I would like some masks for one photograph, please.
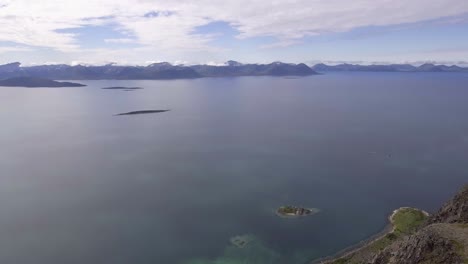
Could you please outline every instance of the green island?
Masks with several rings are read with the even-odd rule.
[[[276,212],[278,216],[285,217],[296,217],[312,215],[319,212],[319,209],[315,208],[309,208],[301,207],[291,206],[287,205],[289,206],[282,206],[278,208]]]
[[[366,260],[367,256],[376,254],[405,236],[415,233],[418,229],[425,221],[429,215],[427,212],[419,209],[407,207],[403,207],[394,211],[389,217],[391,228],[386,229],[375,238],[374,238],[359,244],[357,248],[353,248],[346,250],[342,253],[337,255],[335,258],[321,261],[317,263],[341,264],[348,263],[362,263]]]

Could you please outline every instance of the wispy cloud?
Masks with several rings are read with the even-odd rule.
[[[136,41],[135,39],[127,38],[119,38],[115,39],[104,39],[104,42],[109,43],[135,43]]]
[[[32,51],[32,49],[27,47],[11,46],[0,46],[0,54],[10,52],[23,52]]]
[[[398,0],[357,0],[353,1],[331,0],[287,0],[279,1],[257,0],[227,0],[223,1],[207,0],[192,1],[186,0],[167,1],[163,0],[101,0],[87,1],[65,0],[0,0],[0,40],[31,46],[49,48],[63,52],[75,52],[81,48],[76,35],[62,30],[101,25],[124,32],[131,37],[101,39],[105,43],[135,43],[156,51],[167,50],[210,51],[214,50],[212,42],[217,36],[208,34],[196,34],[196,29],[215,21],[225,21],[238,32],[235,37],[240,40],[258,37],[270,37],[275,41],[271,44],[263,45],[262,48],[279,48],[300,43],[304,37],[336,32],[344,32],[367,26],[389,26],[445,18],[454,23],[467,22],[461,15],[468,13],[468,0],[414,0],[410,1]]]

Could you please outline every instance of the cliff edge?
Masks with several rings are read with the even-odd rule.
[[[418,263],[425,264],[468,264],[468,185],[466,185],[436,213],[430,216],[413,231],[401,234],[393,232],[380,239],[373,241],[358,249],[334,259],[323,261],[318,263],[330,263],[341,264],[345,263],[356,264],[360,263],[375,264],[414,264]]]

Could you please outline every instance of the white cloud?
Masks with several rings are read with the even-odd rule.
[[[75,52],[80,49],[74,34],[64,33],[60,30],[95,25],[111,25],[133,38],[102,39],[108,43],[137,43],[157,53],[167,50],[216,51],[210,44],[215,35],[194,33],[196,28],[214,21],[226,21],[239,31],[238,39],[264,36],[275,38],[277,42],[263,47],[283,47],[301,42],[302,37],[332,32],[342,32],[365,26],[383,26],[417,22],[445,17],[453,17],[468,13],[468,0],[355,0],[351,1],[335,0],[284,0],[280,1],[260,0],[226,0],[222,1],[208,0],[191,1],[187,0],[100,0],[88,1],[66,0],[0,0],[0,42],[4,41],[33,46],[50,48],[66,52]]]
[[[260,46],[260,48],[265,49],[276,48],[280,48],[289,46],[301,43],[303,42],[297,40],[291,39],[293,40],[281,40],[277,42],[270,44]]]
[[[109,43],[135,43],[136,40],[128,38],[118,38],[116,39],[104,39],[104,42]]]
[[[15,46],[0,46],[0,54],[10,52],[19,52],[32,51],[32,49],[31,48]]]

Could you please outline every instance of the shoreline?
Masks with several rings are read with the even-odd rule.
[[[362,240],[359,242],[344,249],[339,251],[333,255],[317,259],[308,263],[311,264],[328,264],[341,258],[347,257],[365,248],[375,242],[383,238],[387,235],[395,231],[395,227],[393,217],[399,212],[406,209],[412,209],[417,210],[423,213],[424,215],[429,216],[430,214],[423,210],[417,208],[409,207],[401,207],[394,210],[388,217],[389,223],[385,226],[383,230],[373,235],[366,239]]]

